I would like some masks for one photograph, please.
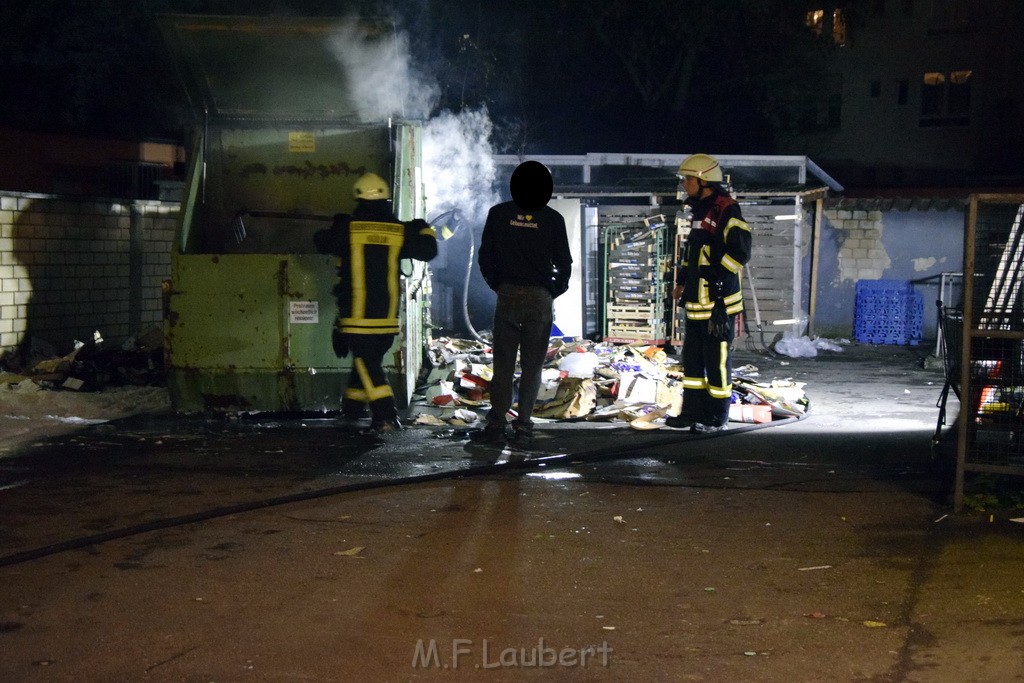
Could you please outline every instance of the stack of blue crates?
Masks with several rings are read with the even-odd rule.
[[[923,298],[920,293],[914,291],[909,280],[859,280],[856,285],[856,302],[854,320],[854,335],[856,340],[863,343],[896,345],[916,345],[920,343],[923,332]]]

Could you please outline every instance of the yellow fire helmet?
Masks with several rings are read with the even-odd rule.
[[[679,167],[677,174],[679,177],[692,176],[704,181],[720,183],[723,182],[723,174],[719,162],[712,156],[705,154],[694,154],[685,159]]]
[[[358,200],[386,200],[391,198],[390,188],[386,182],[378,175],[369,171],[358,178],[353,187],[353,195]]]

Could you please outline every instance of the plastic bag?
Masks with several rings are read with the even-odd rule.
[[[599,363],[598,357],[595,353],[589,352],[574,352],[566,355],[559,361],[558,368],[561,371],[566,372],[569,377],[586,378],[592,378],[594,371]]]
[[[793,357],[817,357],[817,350],[815,343],[806,336],[797,337],[791,333],[787,332],[783,336],[775,345],[776,352],[782,355]]]

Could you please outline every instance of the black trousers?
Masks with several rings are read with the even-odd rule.
[[[687,319],[685,323],[685,334],[682,351],[683,371],[683,413],[709,425],[724,426],[728,421],[732,390],[732,371],[731,348],[735,333],[735,316],[732,315],[725,336],[713,336],[708,331],[708,321]]]
[[[339,358],[351,353],[353,357],[353,365],[343,397],[343,404],[369,404],[373,422],[391,421],[398,416],[392,388],[388,383],[382,365],[384,356],[393,344],[395,335],[371,335],[334,333],[334,349]]]
[[[553,296],[544,287],[503,284],[499,288],[493,323],[493,375],[490,385],[491,408],[487,417],[489,423],[506,424],[506,415],[513,402],[513,383],[517,354],[521,370],[519,389],[518,416],[513,425],[529,428],[532,424],[532,414],[540,386],[542,372],[550,339],[553,319]]]

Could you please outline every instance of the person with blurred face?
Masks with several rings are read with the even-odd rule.
[[[500,443],[510,437],[513,445],[528,447],[533,441],[532,413],[539,389],[553,322],[553,300],[567,290],[572,268],[572,262],[564,218],[548,205],[553,189],[553,180],[548,169],[538,161],[525,161],[515,169],[510,180],[511,201],[498,204],[490,209],[482,234],[478,263],[485,282],[498,295],[493,322],[493,377],[490,384],[491,405],[484,427],[470,436],[477,443]],[[521,369],[517,415],[509,426],[506,416],[512,407],[517,353]]]

